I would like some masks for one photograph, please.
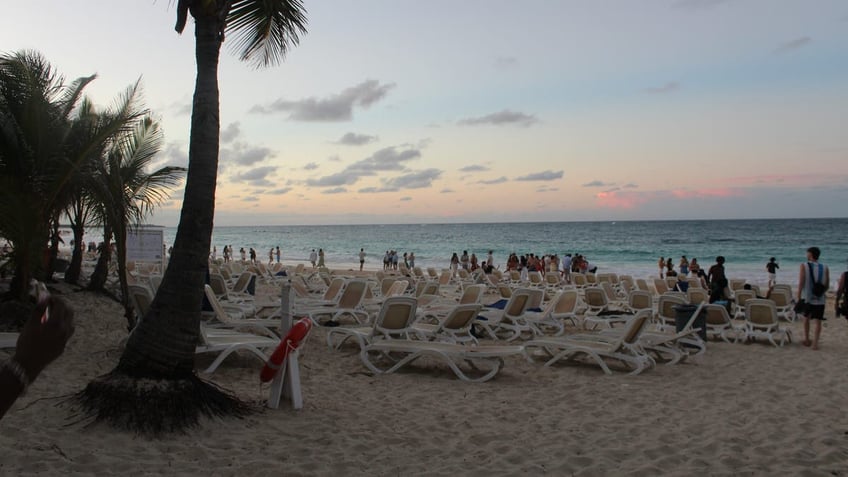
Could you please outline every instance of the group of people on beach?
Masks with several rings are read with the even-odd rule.
[[[239,249],[239,254],[241,262],[247,262],[249,257],[249,261],[253,263],[257,262],[257,254],[254,248],[250,247],[247,252],[243,247]],[[273,263],[275,258],[277,263],[279,263],[281,259],[281,251],[279,245],[275,248],[271,248],[268,253],[268,262],[269,264]],[[234,260],[232,245],[225,245],[222,252],[222,257],[225,262],[229,262]],[[212,260],[217,260],[217,247],[213,246],[210,256]]]
[[[485,261],[480,262],[476,254],[472,252],[470,256],[467,251],[465,249],[460,257],[455,251],[450,258],[450,268],[454,276],[457,274],[460,268],[466,271],[472,272],[481,269],[486,273],[491,273],[494,268],[493,259],[493,250],[489,250]]]

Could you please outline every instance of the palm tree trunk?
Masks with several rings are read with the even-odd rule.
[[[127,319],[128,331],[132,331],[136,324],[136,319],[133,307],[130,305],[126,260],[126,247],[127,227],[127,223],[122,223],[118,230],[115,231],[115,240],[117,251],[117,268],[119,277],[119,281],[121,293],[121,302],[125,310],[125,318]]]
[[[172,254],[161,285],[149,311],[132,332],[117,367],[110,373],[93,380],[79,396],[83,408],[97,420],[104,420],[116,426],[152,433],[177,430],[198,424],[200,416],[245,415],[251,408],[225,391],[198,378],[194,372],[195,349],[198,342],[201,309],[213,224],[219,141],[219,99],[217,69],[222,36],[220,8],[231,3],[222,0],[222,5],[215,9],[217,2],[211,2],[213,12],[202,10],[201,2],[196,2],[192,8],[195,24],[197,73],[193,106],[188,171],[180,220]]]
[[[81,272],[83,253],[81,248],[84,235],[84,226],[78,216],[76,219],[72,220],[71,225],[73,236],[74,247],[72,249],[71,261],[64,275],[64,282],[71,284],[76,284],[78,283]]]
[[[53,282],[53,277],[55,265],[58,255],[60,237],[59,232],[59,223],[58,218],[54,218],[50,228],[51,232],[50,237],[50,246],[47,253],[46,262],[42,271],[43,275],[41,278],[44,282]]]
[[[111,242],[112,230],[108,225],[104,227],[104,233],[102,247],[94,270],[90,278],[89,284],[87,289],[91,291],[103,291],[108,278],[109,268],[109,264],[111,260]]]

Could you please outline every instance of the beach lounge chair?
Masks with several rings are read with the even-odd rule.
[[[791,322],[796,321],[797,316],[794,310],[794,304],[792,300],[791,291],[787,291],[784,287],[779,289],[775,288],[771,292],[768,297],[771,300],[775,303],[778,317]]]
[[[237,351],[247,351],[259,358],[263,363],[267,361],[271,351],[278,346],[280,342],[279,338],[273,338],[247,333],[242,333],[230,330],[210,329],[201,323],[200,343],[196,346],[195,354],[218,353],[216,359],[202,372],[206,374],[212,374],[228,356]]]
[[[713,304],[706,304],[704,308],[706,315],[706,325],[708,338],[719,338],[730,344],[731,335],[734,343],[746,337],[746,330],[744,325],[739,325],[735,324],[724,306]]]
[[[651,291],[646,280],[639,278],[641,279],[636,279],[635,284],[636,282],[636,288],[641,291],[651,292]]]
[[[676,330],[676,313],[674,309],[674,306],[687,304],[686,303],[685,299],[678,295],[667,293],[660,296],[655,317],[655,322],[659,331],[671,331]]]
[[[550,301],[545,309],[541,312],[526,312],[523,316],[525,321],[532,326],[535,334],[539,335],[543,335],[546,328],[553,328],[555,331],[555,336],[561,336],[565,331],[565,324],[570,321],[573,326],[580,327],[580,319],[576,313],[577,307],[579,303],[579,296],[577,290],[573,288],[569,288],[561,291]]]
[[[628,321],[623,334],[619,337],[609,337],[593,334],[576,335],[565,337],[552,337],[535,339],[526,343],[526,349],[536,348],[548,358],[544,366],[550,366],[562,360],[569,361],[584,356],[589,358],[607,374],[613,374],[605,360],[615,361],[631,368],[631,374],[637,374],[654,365],[654,361],[639,344],[639,338],[648,324],[650,314],[643,312],[633,317]]]
[[[407,339],[417,331],[411,327],[415,319],[417,304],[415,298],[402,296],[396,296],[386,298],[372,326],[361,326],[357,325],[331,328],[327,335],[327,344],[332,349],[339,349],[345,341],[352,338],[356,341],[361,349],[376,337],[388,339],[393,338],[403,338]]]
[[[465,288],[462,294],[457,301],[447,299],[437,295],[425,295],[418,297],[419,311],[419,315],[426,317],[433,317],[444,316],[457,305],[479,304],[486,287],[482,285],[472,285]]]
[[[646,291],[636,290],[632,290],[629,295],[626,306],[624,307],[627,312],[634,314],[642,310],[653,310],[653,299],[650,293]]]
[[[480,304],[473,303],[456,305],[449,311],[445,318],[441,319],[438,324],[415,323],[411,326],[415,331],[417,335],[423,339],[456,343],[460,343],[471,342],[477,344],[477,339],[470,332],[471,327],[478,315],[482,307]]]
[[[745,305],[745,323],[746,337],[750,339],[765,338],[775,346],[782,346],[786,341],[791,342],[791,332],[788,328],[784,328],[780,326],[776,305],[771,300],[759,299],[754,298],[747,301]],[[779,344],[774,340],[779,340]]]
[[[694,324],[704,305],[700,305],[694,312],[688,321],[679,332],[671,331],[651,331],[647,329],[640,335],[639,343],[642,348],[653,355],[658,359],[665,361],[669,364],[676,364],[690,356],[702,355],[706,350],[706,344],[698,333],[698,329],[694,328]],[[601,333],[608,336],[622,336],[622,329],[603,330]],[[651,310],[641,310],[637,315],[646,315],[650,320]]]
[[[704,289],[700,288],[688,288],[686,292],[688,302],[693,305],[698,305],[709,302],[709,296],[708,292]]]
[[[527,309],[530,298],[531,290],[527,289],[516,289],[512,294],[505,306],[503,310],[496,310],[484,311],[480,313],[481,319],[476,320],[475,325],[479,325],[489,337],[495,340],[502,339],[499,335],[508,334],[504,339],[509,341],[519,338],[523,332],[528,332],[532,333],[532,328],[521,318]]]
[[[610,309],[609,302],[605,291],[600,286],[592,286],[584,289],[584,303],[587,308],[584,314],[583,324],[585,328],[594,329],[598,324],[602,323],[611,328],[615,323],[626,323],[632,316],[617,313]]]
[[[210,329],[215,328],[223,328],[232,329],[239,331],[247,329],[258,334],[278,339],[279,335],[280,320],[272,319],[250,318],[245,318],[243,314],[234,310],[226,310],[219,301],[216,296],[210,285],[205,285],[204,289],[206,297],[213,309],[217,323],[213,324],[206,324]]]
[[[751,290],[746,290],[742,289],[735,292],[735,309],[734,318],[744,318],[746,315],[746,302],[752,299],[756,299],[756,294]]]
[[[504,365],[503,358],[511,356],[524,355],[524,347],[517,345],[506,346],[500,345],[488,345],[468,346],[460,344],[443,342],[393,339],[374,340],[363,348],[360,354],[363,364],[371,371],[378,374],[386,374],[394,372],[422,357],[431,357],[443,361],[459,379],[469,382],[484,382],[494,377]],[[458,366],[463,362],[470,364],[470,371],[464,371]]]
[[[312,307],[307,310],[300,310],[298,314],[307,314],[315,324],[319,324],[319,317],[324,316],[330,316],[328,321],[337,322],[341,318],[345,316],[350,316],[358,323],[368,322],[369,314],[363,307],[364,296],[368,285],[365,280],[355,279],[347,282],[339,297],[338,302],[330,305]]]
[[[128,285],[130,303],[133,307],[136,313],[137,320],[140,322],[149,310],[154,296],[151,290],[147,285],[140,284]]]
[[[664,279],[658,279],[653,280],[654,285],[656,292],[656,294],[660,295],[664,295],[664,294],[669,292],[670,290],[667,283]]]

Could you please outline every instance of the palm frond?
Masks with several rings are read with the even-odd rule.
[[[232,49],[242,61],[248,61],[259,67],[274,65],[282,61],[289,49],[299,44],[299,36],[306,33],[306,12],[301,0],[234,0],[226,19],[226,32],[234,37]]]

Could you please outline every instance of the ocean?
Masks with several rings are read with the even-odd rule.
[[[307,263],[311,249],[324,248],[326,265],[331,268],[346,269],[358,268],[358,254],[361,247],[367,252],[365,268],[371,270],[382,269],[382,257],[386,250],[415,253],[417,266],[447,268],[452,252],[475,253],[481,262],[489,250],[493,250],[495,264],[503,268],[509,253],[546,255],[550,254],[581,253],[602,272],[613,272],[641,277],[656,275],[658,257],[672,257],[676,269],[681,255],[697,259],[703,268],[708,268],[719,254],[725,256],[727,275],[761,285],[767,282],[765,264],[772,255],[779,262],[778,282],[797,284],[798,265],[805,260],[805,249],[817,245],[822,251],[821,261],[830,266],[834,286],[848,259],[848,219],[802,219],[578,222],[381,225],[271,226],[215,227],[213,243],[221,257],[224,245],[232,245],[238,255],[239,248],[255,248],[259,258],[267,262],[269,248],[279,246],[284,264]],[[172,244],[177,228],[165,228],[165,244]]]

